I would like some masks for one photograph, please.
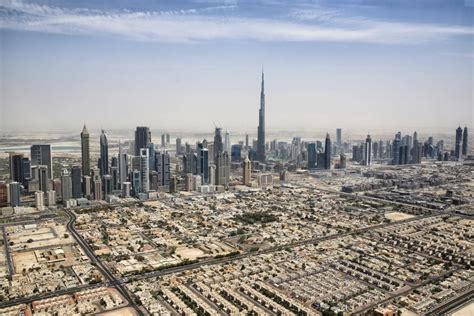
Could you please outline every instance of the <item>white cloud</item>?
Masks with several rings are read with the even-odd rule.
[[[134,40],[176,42],[189,42],[226,39],[237,39],[267,41],[322,41],[378,43],[405,43],[414,44],[422,42],[442,40],[453,36],[474,35],[471,27],[374,21],[356,18],[343,19],[336,11],[318,9],[310,11],[298,10],[291,11],[292,21],[279,19],[243,17],[212,14],[211,11],[234,9],[235,5],[228,5],[198,9],[170,11],[145,11],[141,12],[119,11],[103,11],[83,9],[67,9],[23,2],[18,0],[0,0],[1,28],[7,29],[64,34],[98,34],[115,36]],[[332,21],[332,23],[313,23],[320,22]],[[312,23],[305,23],[310,19]]]

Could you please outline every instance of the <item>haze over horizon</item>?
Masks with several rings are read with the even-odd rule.
[[[473,1],[387,1],[382,4],[374,1],[343,1],[337,4],[326,1],[303,1],[296,4],[290,1],[175,1],[158,3],[146,0],[138,2],[125,0],[110,2],[54,0],[30,1],[0,0],[1,84],[0,131],[16,130],[20,121],[22,130],[56,131],[72,131],[84,123],[93,128],[130,129],[139,124],[162,130],[209,131],[215,124],[242,132],[255,133],[258,119],[261,68],[264,67],[268,130],[332,130],[338,127],[349,130],[371,131],[422,130],[451,130],[458,125],[472,127],[474,119],[473,74]]]

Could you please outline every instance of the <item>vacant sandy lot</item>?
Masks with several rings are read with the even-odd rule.
[[[414,217],[414,215],[404,213],[400,212],[386,212],[385,215],[386,218],[391,220],[394,221],[400,221],[406,219],[408,219]]]

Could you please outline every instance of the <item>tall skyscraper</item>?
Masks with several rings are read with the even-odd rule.
[[[261,91],[260,98],[259,121],[258,129],[257,150],[257,160],[261,162],[265,162],[266,158],[265,145],[266,147],[265,136],[265,105],[264,82],[264,74],[262,70]]]
[[[372,136],[368,135],[367,136],[364,147],[364,165],[369,166],[371,165],[372,161],[372,142],[371,137]]]
[[[229,156],[227,152],[222,153],[218,154],[216,164],[216,185],[221,185],[225,187],[228,187],[229,182],[230,170],[230,161]]]
[[[136,128],[135,135],[135,155],[139,157],[140,151],[140,149],[144,148],[148,148],[148,145],[151,141],[151,133],[149,127],[139,126]]]
[[[69,172],[65,169],[64,168],[61,178],[61,186],[63,205],[68,200],[72,198],[72,180]]]
[[[32,145],[31,148],[31,164],[34,165],[46,165],[48,168],[48,179],[52,180],[53,176],[52,159],[51,145],[41,144],[39,145]]]
[[[48,166],[44,165],[37,165],[32,168],[32,171],[33,179],[38,180],[39,187],[39,191],[40,190],[46,193],[49,189],[49,185],[48,170]]]
[[[90,175],[90,150],[89,137],[89,133],[86,127],[86,125],[84,125],[83,129],[80,135],[81,137],[81,149],[82,167],[82,171],[83,175],[91,176]]]
[[[76,199],[81,198],[82,196],[82,192],[81,173],[81,167],[79,166],[72,166],[71,170],[72,184],[72,197]]]
[[[224,151],[227,151],[229,154],[231,151],[230,134],[230,133],[227,129],[226,131],[224,141]]]
[[[128,170],[128,157],[126,147],[125,149],[119,140],[118,166],[119,180],[120,188],[122,183],[127,182]]]
[[[182,153],[182,144],[181,144],[182,142],[181,138],[176,138],[176,155],[181,155]]]
[[[13,207],[20,206],[21,200],[21,192],[20,183],[14,181],[9,183],[9,190],[10,202],[10,206]]]
[[[462,154],[463,156],[467,156],[468,144],[468,130],[466,125],[463,132],[462,143]]]
[[[330,138],[329,133],[327,133],[325,141],[325,151],[324,156],[325,154],[324,165],[324,169],[330,170],[331,168],[331,142]]]
[[[340,148],[342,144],[342,130],[341,128],[337,128],[336,131],[336,144],[338,148]]]
[[[248,150],[249,148],[249,136],[250,135],[246,134],[245,139],[245,150]]]
[[[244,160],[243,165],[243,184],[247,186],[250,186],[251,184],[251,162],[247,156]]]
[[[401,132],[398,132],[395,136],[392,146],[392,164],[395,165],[399,165],[400,163],[400,155],[401,137]]]
[[[100,162],[99,164],[100,174],[102,176],[109,173],[109,167],[108,146],[108,140],[104,130],[102,130],[102,132],[100,136]]]
[[[412,162],[413,164],[417,164],[421,163],[422,153],[422,145],[418,140],[417,136],[417,132],[415,131],[413,135],[413,141],[412,158]]]
[[[14,181],[22,183],[24,182],[24,177],[22,164],[23,154],[15,153],[10,153],[9,156],[10,173],[10,177],[11,181]]]
[[[314,169],[316,168],[317,158],[316,144],[314,143],[309,143],[308,146],[308,150],[308,169]]]
[[[139,153],[140,161],[140,170],[141,188],[141,192],[147,192],[150,190],[149,177],[150,170],[149,163],[149,155],[148,148],[141,148]]]
[[[218,161],[217,160],[217,156],[222,153],[224,152],[224,145],[222,139],[222,132],[221,128],[216,127],[215,129],[214,140],[214,162]]]
[[[35,192],[35,207],[40,211],[44,210],[44,192],[40,191],[36,191],[38,192]]]
[[[461,158],[461,154],[462,136],[463,132],[461,127],[460,126],[456,129],[455,144],[455,156],[458,160],[459,159]]]

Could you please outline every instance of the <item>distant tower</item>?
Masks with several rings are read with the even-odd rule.
[[[392,152],[393,158],[392,163],[393,165],[397,165],[401,164],[400,157],[401,138],[401,132],[398,132],[395,136],[392,147]]]
[[[324,158],[325,156],[324,163],[324,169],[330,170],[331,166],[331,142],[330,138],[329,133],[327,133],[325,141],[325,149]]]
[[[364,165],[369,166],[371,165],[372,161],[372,143],[371,136],[369,135],[367,135],[364,148]]]
[[[227,130],[226,130],[224,142],[224,151],[227,151],[229,154],[231,151],[230,134],[231,133]]]
[[[119,179],[120,187],[125,182],[127,182],[128,168],[128,157],[126,149],[122,147],[122,145],[120,141],[119,142],[119,146],[118,163],[118,167]]]
[[[461,157],[461,152],[462,136],[463,132],[461,127],[460,126],[456,129],[455,146],[455,157],[458,159],[462,158]]]
[[[341,128],[337,128],[336,131],[336,144],[338,148],[340,148],[342,144],[342,130]]]
[[[108,174],[109,165],[108,152],[108,140],[104,130],[103,129],[100,138],[100,161],[99,165],[100,173],[101,176]]]
[[[317,158],[317,154],[316,145],[315,143],[312,143],[308,144],[308,150],[307,148],[308,154],[308,169],[314,169],[316,168]]]
[[[149,153],[148,148],[141,148],[140,151],[140,170],[141,186],[142,192],[143,192],[147,193],[150,189],[149,180],[149,174],[150,170],[149,163]]]
[[[81,167],[79,166],[72,166],[71,170],[72,184],[72,197],[76,199],[82,197],[82,192],[81,173]]]
[[[248,157],[246,157],[243,163],[243,184],[247,186],[250,186],[251,184],[251,162]]]
[[[20,206],[21,200],[21,192],[20,185],[18,182],[14,181],[9,183],[9,190],[10,202],[10,206],[13,207]]]
[[[69,172],[65,169],[64,168],[61,178],[61,189],[63,204],[65,204],[67,200],[71,199],[73,197],[72,194],[72,180]]]
[[[214,161],[216,164],[218,154],[220,154],[224,152],[224,145],[222,139],[222,132],[221,128],[216,127],[215,129],[214,140]]]
[[[44,165],[48,167],[48,179],[53,179],[52,158],[51,145],[47,144],[49,145],[32,145],[31,148],[31,164],[34,165]]]
[[[216,185],[221,185],[227,188],[229,183],[230,169],[230,161],[229,156],[227,152],[225,152],[221,154],[218,154],[216,164]]]
[[[265,139],[265,105],[264,82],[264,74],[262,70],[261,90],[260,99],[259,119],[257,143],[257,160],[261,162],[265,162],[266,158],[265,148],[266,144]]]
[[[135,155],[139,157],[140,149],[144,148],[148,148],[148,145],[151,141],[151,133],[149,127],[139,126],[136,128],[135,135]]]
[[[463,132],[462,143],[462,154],[463,156],[467,156],[468,142],[468,130],[466,125]]]
[[[84,125],[83,129],[80,135],[81,137],[81,147],[82,165],[82,169],[83,175],[91,176],[90,175],[90,150],[89,137],[89,133],[86,127],[86,125]]]

